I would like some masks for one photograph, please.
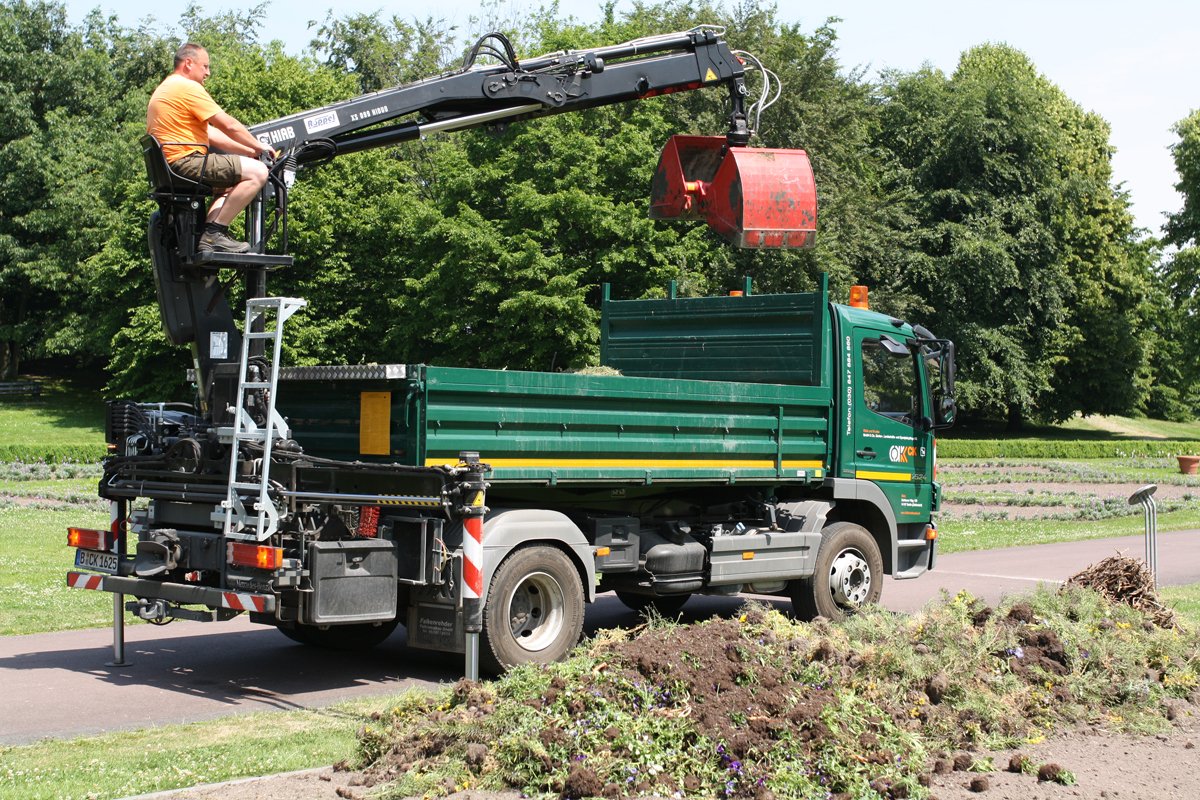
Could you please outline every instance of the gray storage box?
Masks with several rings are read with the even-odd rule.
[[[395,618],[397,610],[397,557],[394,543],[386,540],[364,540],[358,541],[315,542],[310,545],[310,566],[313,591],[308,610],[311,623],[318,624],[387,621]]]
[[[632,517],[618,517],[616,518],[595,518],[590,520],[594,536],[594,544],[596,548],[605,547],[611,548],[609,554],[596,558],[596,568],[598,572],[632,572],[637,570],[639,555],[639,519]]]
[[[770,580],[794,579],[811,575],[821,539],[820,532],[789,533],[773,532],[762,532],[754,534],[717,536],[712,541],[710,584],[752,583]]]

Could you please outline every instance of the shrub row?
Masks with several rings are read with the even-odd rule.
[[[107,454],[106,444],[72,444],[66,445],[44,444],[0,444],[0,462],[21,462],[30,463],[34,462],[57,463],[70,462],[91,463],[100,462]]]
[[[1163,458],[1186,454],[1200,454],[1200,442],[1168,440],[1112,440],[1104,441],[1082,440],[1006,439],[972,440],[966,439],[944,439],[938,441],[937,449],[939,457],[981,459],[992,458],[1067,459],[1118,458]]]

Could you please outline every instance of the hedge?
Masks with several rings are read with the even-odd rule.
[[[57,463],[69,462],[92,463],[101,461],[108,453],[106,444],[94,444],[55,445],[51,444],[40,445],[32,444],[0,444],[0,462],[21,462],[30,463],[34,462]]]
[[[938,457],[979,459],[994,458],[1050,459],[1138,458],[1164,458],[1190,454],[1200,455],[1200,440],[1062,440],[1040,439],[992,439],[986,440],[944,439],[937,442]]]

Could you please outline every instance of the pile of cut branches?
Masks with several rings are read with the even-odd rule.
[[[1153,577],[1141,560],[1121,555],[1114,555],[1091,565],[1068,580],[1065,586],[1078,586],[1092,589],[1110,601],[1124,603],[1142,612],[1152,622],[1162,628],[1174,628],[1178,625],[1174,612],[1160,601],[1155,590]]]

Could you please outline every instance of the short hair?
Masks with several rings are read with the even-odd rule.
[[[203,46],[193,42],[187,42],[179,47],[175,53],[174,62],[174,69],[178,69],[186,59],[194,59],[198,57],[200,53],[207,52]]]

